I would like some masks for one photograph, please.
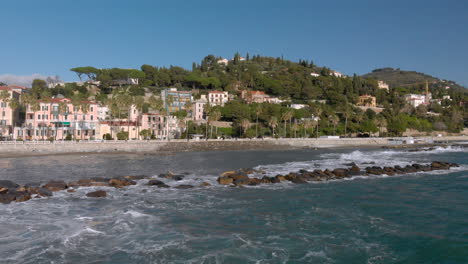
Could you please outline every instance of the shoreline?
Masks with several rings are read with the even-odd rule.
[[[94,155],[99,154],[115,155],[124,154],[147,155],[173,155],[177,153],[188,152],[223,151],[250,150],[291,150],[302,149],[368,147],[380,147],[392,149],[407,148],[417,148],[443,146],[450,146],[462,141],[468,141],[468,137],[460,136],[458,137],[424,138],[418,138],[418,140],[427,141],[416,144],[392,144],[392,140],[399,138],[350,138],[330,139],[326,138],[312,139],[248,139],[226,140],[191,141],[181,140],[161,141],[111,141],[103,142],[99,141],[67,142],[41,142],[11,143],[11,142],[0,144],[0,158],[13,158],[43,156],[70,155],[90,154]],[[434,140],[430,143],[427,143],[428,140]]]

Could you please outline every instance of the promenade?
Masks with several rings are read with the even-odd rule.
[[[172,152],[201,151],[242,150],[269,149],[289,149],[312,148],[341,147],[386,146],[399,145],[404,138],[394,138],[341,138],[337,139],[321,138],[316,139],[312,138],[261,139],[231,139],[189,140],[175,139],[170,141],[162,140],[137,140],[119,141],[115,140],[109,141],[100,140],[92,141],[29,141],[25,142],[21,141],[6,141],[0,142],[0,157],[7,157],[37,155],[63,154],[68,153],[150,153],[154,154]],[[468,137],[462,136],[454,136],[452,137],[422,137],[414,138],[417,143],[447,143],[457,141],[468,141]]]

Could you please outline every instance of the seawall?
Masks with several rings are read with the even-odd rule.
[[[4,142],[0,144],[0,157],[6,157],[18,155],[36,155],[70,153],[155,153],[174,152],[197,151],[236,150],[277,149],[293,149],[323,147],[368,146],[382,146],[391,144],[390,138],[351,138],[331,139],[322,138],[318,139],[257,139],[219,140],[198,141],[172,140],[168,142],[159,140],[149,141],[107,141],[103,142],[99,141],[65,142]],[[467,137],[441,137],[433,140],[447,142],[454,141],[467,140]]]

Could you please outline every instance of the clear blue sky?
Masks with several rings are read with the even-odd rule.
[[[442,78],[454,80],[468,88],[468,0],[399,0],[385,1],[375,0],[353,1],[323,0],[319,1],[307,0],[241,0],[233,1],[211,0],[186,1],[178,0],[167,1],[149,0],[82,0],[78,1],[66,0],[15,0],[2,2],[0,21],[0,74],[29,75],[36,73],[44,75],[58,75],[68,82],[77,79],[68,69],[79,66],[138,68],[143,64],[162,66],[176,65],[189,68],[194,61],[199,62],[205,55],[212,54],[230,58],[235,52],[255,54],[277,57],[282,55],[288,60],[311,59],[320,66],[327,66],[347,74],[363,74],[380,67],[392,67],[423,72]]]

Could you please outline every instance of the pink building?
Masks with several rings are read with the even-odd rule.
[[[50,101],[40,101],[35,110],[33,105],[27,105],[26,110],[26,120],[23,128],[18,133],[17,138],[22,138],[28,140],[44,140],[52,138],[56,140],[60,140],[69,137],[73,139],[95,139],[96,135],[96,126],[98,122],[98,103],[83,100],[79,106],[74,106],[69,98],[52,98]]]
[[[0,139],[9,139],[13,138],[14,127],[19,126],[21,122],[19,114],[19,105],[14,109],[11,108],[12,104],[11,104],[14,99],[18,103],[19,103],[21,92],[22,94],[22,89],[16,88],[16,86],[0,86],[0,94],[3,96],[0,96]],[[4,94],[7,97],[3,98]]]
[[[247,102],[248,104],[255,103],[269,103],[278,104],[282,102],[284,102],[283,101],[276,97],[272,97],[266,94],[265,92],[261,91],[257,91],[243,90],[241,93],[241,98]]]

